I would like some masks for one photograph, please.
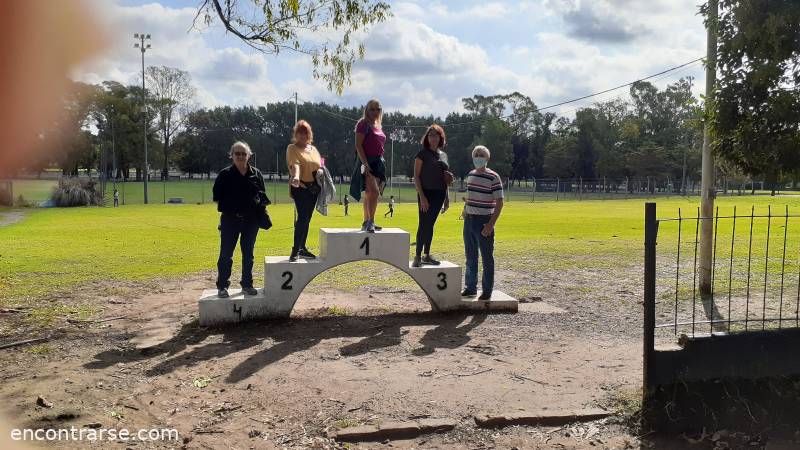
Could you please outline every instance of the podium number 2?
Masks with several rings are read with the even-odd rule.
[[[440,281],[441,282],[436,285],[439,290],[443,290],[447,289],[447,278],[445,273],[441,272],[437,274],[437,275]]]
[[[360,246],[359,249],[365,249],[365,255],[369,256],[368,255],[370,254],[369,245],[369,239],[368,237],[364,239],[364,240]]]
[[[292,282],[293,276],[291,272],[287,271],[286,271],[282,273],[282,277],[286,279],[285,280],[281,287],[282,290],[291,290],[293,289],[290,283]]]

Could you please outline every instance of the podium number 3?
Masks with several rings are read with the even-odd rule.
[[[441,282],[436,285],[439,290],[443,290],[447,289],[447,278],[445,272],[441,272],[437,274],[437,275],[440,281]]]
[[[293,276],[291,272],[287,271],[286,271],[282,273],[282,278],[285,278],[285,280],[281,287],[282,290],[291,290],[293,289],[290,283],[292,282]]]
[[[368,237],[364,239],[364,240],[360,246],[359,249],[365,249],[365,255],[369,256],[368,255],[370,254],[369,239]]]

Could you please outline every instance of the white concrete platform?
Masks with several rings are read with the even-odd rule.
[[[502,291],[494,290],[490,299],[488,300],[479,300],[477,298],[462,298],[458,303],[454,309],[459,310],[492,311],[501,311],[518,312],[518,301]]]
[[[344,229],[322,228],[320,232],[320,254],[318,259],[308,260],[302,258],[290,263],[288,256],[273,256],[264,258],[264,287],[257,296],[243,296],[238,288],[229,290],[230,298],[218,299],[216,289],[204,291],[199,303],[201,325],[208,325],[238,322],[252,318],[276,318],[289,316],[301,292],[316,276],[333,267],[346,263],[367,260],[381,261],[402,270],[414,279],[427,295],[433,309],[439,311],[469,310],[496,311],[517,311],[517,301],[500,291],[495,291],[489,301],[481,301],[461,298],[462,267],[443,260],[439,266],[425,266],[413,269],[409,260],[410,234],[399,228],[387,228],[374,233],[363,232],[359,229]]]

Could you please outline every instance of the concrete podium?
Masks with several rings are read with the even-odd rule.
[[[320,228],[320,253],[318,259],[311,260],[299,259],[295,262],[290,262],[288,256],[271,256],[265,258],[265,287],[254,296],[243,295],[239,289],[229,289],[230,298],[218,298],[216,289],[204,291],[199,301],[199,319],[201,326],[237,322],[257,318],[284,318],[289,316],[301,292],[316,276],[333,267],[354,261],[375,260],[389,264],[408,274],[426,293],[433,309],[439,311],[468,310],[494,310],[517,311],[518,301],[501,292],[495,291],[490,300],[462,299],[460,295],[462,284],[462,271],[460,266],[443,260],[439,266],[411,267],[409,260],[410,234],[402,229],[389,228],[373,233],[362,232],[358,229]]]

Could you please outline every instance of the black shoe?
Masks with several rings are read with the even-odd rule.
[[[362,224],[361,231],[368,231],[368,227],[369,221],[364,221]]]
[[[292,249],[291,252],[289,259],[290,262],[296,262],[298,258],[298,253],[299,253],[297,249]]]
[[[316,259],[316,255],[315,255],[305,248],[301,248],[298,252],[298,256],[309,259]]]
[[[252,287],[244,287],[243,286],[242,291],[245,295],[251,296],[255,296],[258,295],[258,290]]]
[[[378,226],[373,220],[372,225],[375,231],[380,231],[384,228],[380,226]]]
[[[480,296],[479,295],[478,300],[490,300],[491,298],[491,292],[487,293],[486,292],[482,292]]]
[[[437,266],[441,264],[440,261],[435,260],[432,256],[428,254],[422,260],[422,264],[429,265]]]
[[[462,297],[474,297],[478,294],[477,293],[476,291],[472,291],[465,289],[464,289],[461,294]]]
[[[223,288],[222,289],[218,289],[218,297],[221,298],[228,298],[229,296],[227,289]]]
[[[374,233],[376,231],[376,227],[373,221],[368,221],[366,227],[367,225],[366,231],[370,233]]]
[[[412,267],[417,268],[421,267],[422,265],[421,257],[419,256],[415,256],[412,263]]]

